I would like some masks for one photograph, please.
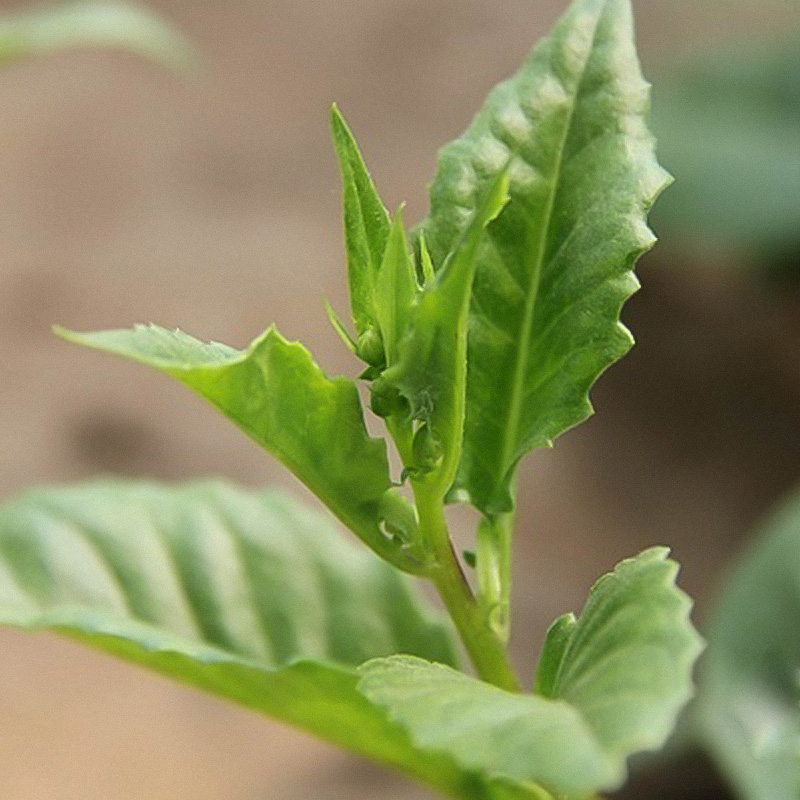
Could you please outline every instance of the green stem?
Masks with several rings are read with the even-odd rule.
[[[514,519],[513,511],[491,517],[483,517],[478,525],[477,544],[477,560],[478,602],[489,622],[490,626],[502,642],[508,643],[510,624],[511,550]]]
[[[412,464],[413,436],[413,428],[410,421],[405,419],[399,415],[392,415],[385,419],[385,423],[390,434],[394,442],[401,460],[403,467],[408,467]]]
[[[444,515],[443,499],[430,482],[424,479],[412,482],[424,546],[434,557],[434,563],[428,573],[453,621],[479,676],[484,680],[508,691],[519,692],[521,687],[510,663],[504,644],[491,627],[487,618],[474,596],[453,549]]]

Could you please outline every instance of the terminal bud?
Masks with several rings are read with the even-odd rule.
[[[381,335],[377,328],[372,327],[368,327],[359,336],[356,346],[356,350],[358,357],[371,366],[379,368],[385,367],[385,353],[383,340]]]

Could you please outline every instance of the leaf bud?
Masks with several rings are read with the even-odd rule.
[[[385,353],[383,341],[380,331],[376,328],[372,327],[368,327],[359,335],[357,343],[356,350],[358,357],[371,366],[381,368],[385,366]]]
[[[419,533],[419,526],[415,509],[405,498],[394,490],[388,490],[381,499],[378,511],[384,530],[389,534],[404,544],[408,545],[416,541]]]
[[[426,421],[418,427],[414,435],[412,447],[414,466],[421,473],[431,472],[439,466],[443,457],[443,453],[441,444],[431,431]]]
[[[390,383],[384,377],[379,377],[371,384],[370,406],[371,410],[378,416],[382,418],[386,418],[399,413],[406,413],[408,410],[408,401],[402,396],[397,387]]]

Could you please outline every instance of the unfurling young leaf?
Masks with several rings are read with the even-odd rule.
[[[414,443],[415,468],[424,472],[436,472],[435,479],[444,492],[452,481],[460,453],[464,419],[465,391],[467,375],[467,329],[470,294],[477,264],[478,245],[486,227],[501,212],[507,201],[508,177],[502,172],[489,187],[448,262],[425,287],[411,315],[408,334],[400,344],[397,361],[385,373],[386,380],[397,387],[410,403],[412,417],[421,422]],[[430,463],[420,463],[421,457]]]
[[[399,346],[409,327],[417,289],[414,267],[409,249],[403,224],[402,210],[398,210],[394,220],[380,269],[376,279],[375,294],[375,303],[376,315],[385,350],[386,366],[392,366],[397,363]]]
[[[352,134],[335,104],[331,110],[331,129],[342,175],[345,242],[352,314],[360,346],[359,356],[372,366],[379,366],[382,353],[374,345],[375,337],[380,328],[375,298],[377,278],[389,238],[390,226],[389,216],[377,192]]]

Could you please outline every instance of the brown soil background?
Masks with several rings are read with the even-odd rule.
[[[211,473],[252,485],[279,483],[300,494],[298,486],[212,410],[160,375],[61,343],[48,332],[53,321],[84,330],[150,320],[242,346],[274,320],[288,336],[304,340],[329,372],[353,372],[354,365],[327,326],[321,297],[345,309],[338,180],[327,132],[327,107],[335,99],[350,119],[390,207],[408,200],[408,219],[421,217],[437,148],[463,128],[491,85],[514,70],[533,40],[548,28],[565,3],[548,0],[421,0],[375,1],[164,0],[155,4],[194,39],[206,60],[203,73],[186,82],[123,55],[71,54],[29,62],[0,72],[0,360],[0,495],[6,496],[35,483],[70,482],[105,472],[176,480]],[[626,311],[640,345],[626,361],[609,372],[593,395],[599,415],[526,463],[521,481],[514,640],[518,664],[530,675],[544,626],[558,614],[579,607],[592,580],[618,560],[656,542],[670,544],[684,567],[682,584],[697,597],[701,622],[722,567],[758,517],[794,483],[800,471],[800,375],[797,297],[772,292],[719,257],[704,262],[667,254],[647,260],[641,271],[644,287]],[[303,735],[56,638],[0,633],[0,798],[11,800],[212,800],[422,798],[430,795]],[[789,2],[751,8],[741,3],[639,0],[639,43],[650,72],[682,52],[745,26],[779,30],[797,17]]]

